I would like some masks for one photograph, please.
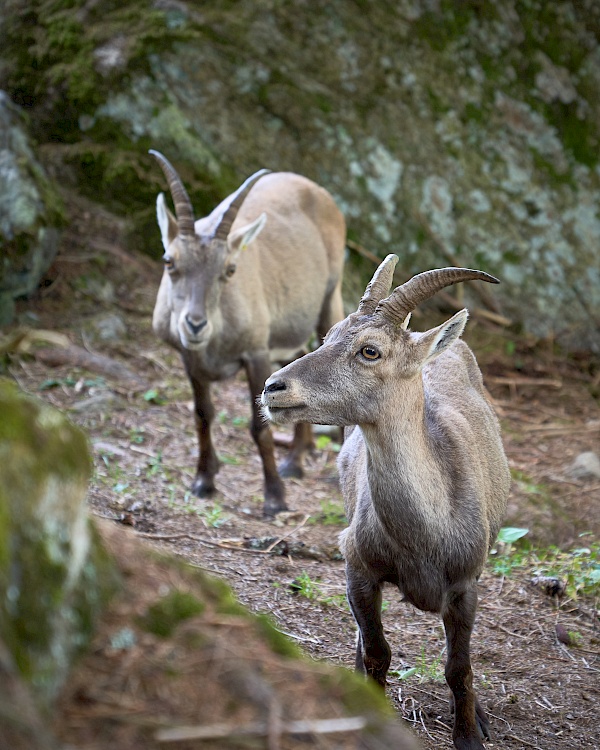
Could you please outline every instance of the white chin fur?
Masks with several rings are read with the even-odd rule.
[[[205,342],[192,342],[188,340],[182,336],[180,336],[180,340],[183,347],[187,350],[191,351],[195,351],[200,350],[203,346]]]

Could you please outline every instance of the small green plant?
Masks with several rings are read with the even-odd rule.
[[[217,528],[223,525],[228,521],[230,517],[228,514],[224,513],[222,507],[217,503],[211,504],[213,505],[197,509],[197,514],[204,522],[208,527]]]
[[[321,451],[330,450],[336,453],[340,452],[341,446],[339,443],[333,441],[329,436],[325,435],[320,435],[315,442],[316,448]]]
[[[238,465],[242,463],[242,462],[238,457],[229,455],[219,455],[219,461],[224,464],[229,465]]]
[[[311,523],[315,524],[318,523],[325,525],[332,525],[337,526],[346,525],[347,521],[342,503],[330,500],[322,500],[320,504],[322,511],[311,519]]]
[[[144,430],[143,428],[131,428],[129,435],[129,439],[131,443],[136,444],[140,444],[144,443],[145,439]]]
[[[511,527],[504,527],[500,529],[498,535],[497,540],[505,544],[512,544],[527,534],[529,530],[525,528]]]
[[[522,567],[527,556],[527,551],[521,550],[514,550],[513,544],[528,534],[528,529],[515,527],[502,527],[499,532],[496,543],[496,547],[491,551],[492,565],[493,572],[498,575],[509,575],[516,568]]]
[[[493,572],[497,575],[511,576],[515,571],[528,572],[532,578],[537,577],[556,578],[566,583],[566,596],[574,599],[583,596],[596,598],[600,596],[600,543],[590,539],[589,544],[564,551],[553,545],[544,549],[534,548],[529,545],[523,547],[514,545],[528,532],[524,529],[508,527],[501,530],[498,536],[498,545],[490,552],[490,561]],[[589,537],[587,533],[580,537]]]
[[[397,676],[401,680],[406,680],[413,676],[418,676],[421,682],[428,681],[441,682],[445,682],[444,667],[442,661],[446,649],[444,648],[440,654],[429,664],[426,655],[424,646],[423,645],[415,666],[406,670],[390,670],[389,674]]]
[[[162,469],[162,451],[159,451],[156,456],[149,457],[147,464],[146,477],[150,478],[154,476],[159,473]]]
[[[549,494],[548,489],[544,485],[535,483],[528,475],[521,471],[513,469],[511,469],[511,475],[513,480],[521,491],[529,495],[538,495],[544,499],[549,499]]]
[[[149,389],[143,394],[143,398],[146,402],[151,403],[158,405],[166,404],[166,400],[160,396],[159,392],[155,389]]]
[[[290,589],[293,594],[300,596],[313,601],[317,599],[320,592],[320,590],[317,582],[311,579],[308,573],[302,572],[299,576],[298,575],[290,585]]]
[[[334,606],[341,609],[348,610],[347,600],[345,594],[338,594],[328,595],[324,593],[322,585],[318,581],[311,579],[308,573],[304,572],[296,577],[289,586],[290,591],[294,594],[327,606]]]
[[[339,609],[342,609],[348,611],[349,607],[346,596],[345,594],[334,594],[336,595],[323,596],[319,598],[319,602],[324,604],[333,606]]]

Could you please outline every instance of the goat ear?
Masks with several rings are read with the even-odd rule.
[[[158,193],[156,207],[158,224],[161,232],[161,237],[165,252],[178,233],[178,225],[176,219],[166,205],[165,198],[163,193]]]
[[[265,226],[267,219],[267,215],[263,212],[258,218],[249,224],[237,229],[228,236],[228,242],[231,252],[236,254],[245,249],[255,240]]]
[[[460,337],[464,330],[468,317],[468,310],[464,308],[443,324],[438,327],[431,330],[424,334],[419,343],[426,348],[423,363],[424,364],[432,360],[448,348]]]

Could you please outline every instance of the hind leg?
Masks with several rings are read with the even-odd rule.
[[[280,477],[288,478],[302,478],[304,474],[303,465],[304,456],[313,447],[312,430],[312,426],[308,423],[296,423],[295,428],[294,437],[291,449],[287,457],[280,463],[279,468]]]

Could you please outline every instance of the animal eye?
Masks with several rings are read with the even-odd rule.
[[[175,268],[175,264],[173,259],[171,256],[165,255],[164,257],[163,255],[163,260],[165,268],[169,271],[171,271]]]
[[[371,346],[364,346],[360,351],[361,355],[366,359],[372,361],[380,358],[380,353],[375,347]]]
[[[236,266],[232,264],[228,266],[225,270],[225,275],[228,279],[229,278],[233,276],[236,270]]]

